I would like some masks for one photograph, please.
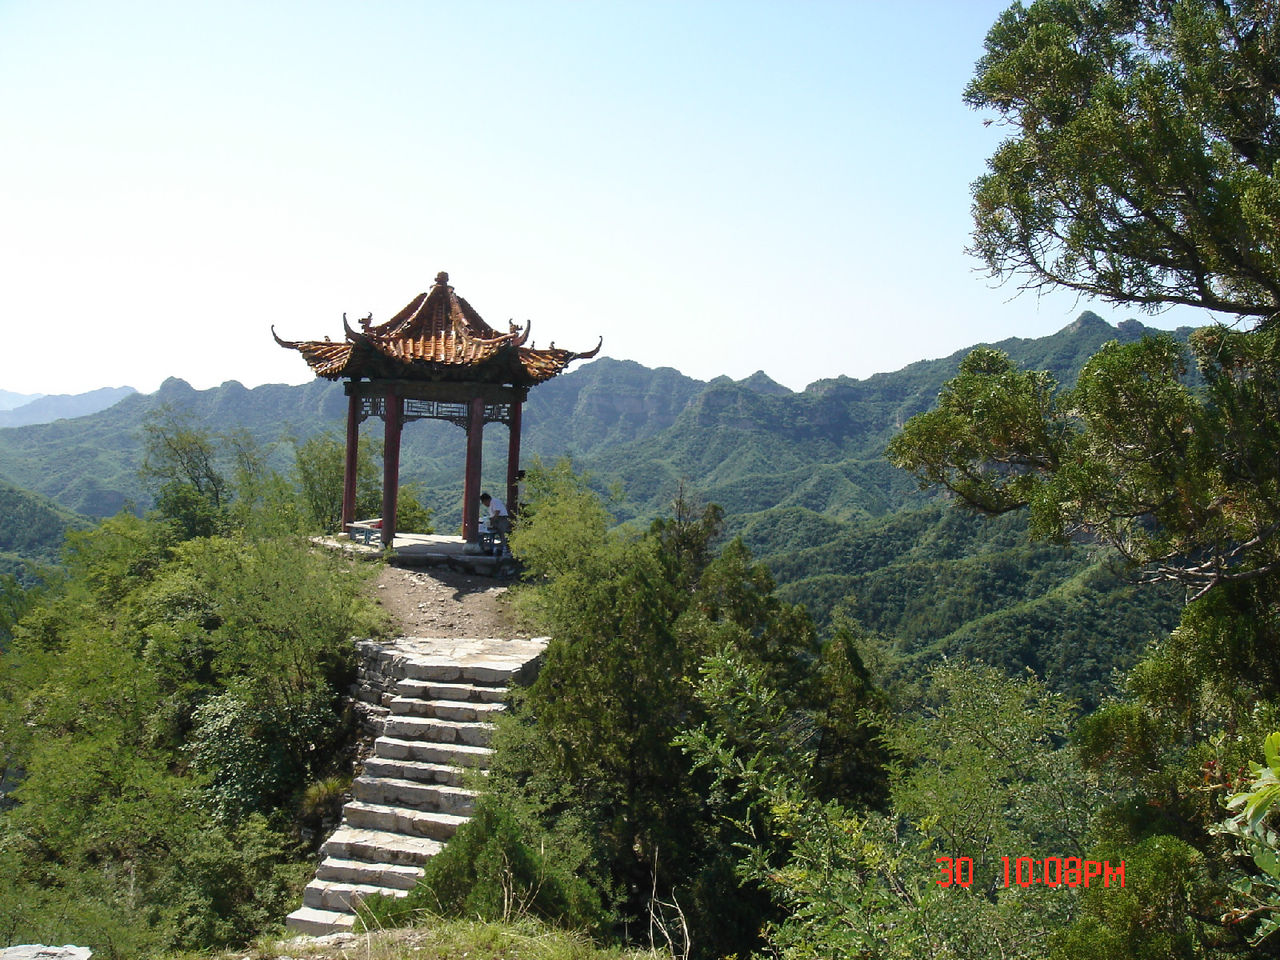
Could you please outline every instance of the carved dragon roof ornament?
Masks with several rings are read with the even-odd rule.
[[[317,376],[333,380],[345,378],[478,381],[530,386],[555,377],[573,361],[597,356],[603,339],[590,351],[582,353],[553,348],[540,350],[526,345],[532,325],[521,326],[509,321],[507,334],[493,329],[448,283],[448,273],[440,272],[430,292],[420,294],[387,322],[374,326],[371,315],[358,321],[360,330],[353,329],[343,314],[345,342],[283,340],[271,329],[278,345],[299,351]]]

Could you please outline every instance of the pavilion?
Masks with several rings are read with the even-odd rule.
[[[344,341],[284,341],[271,331],[278,345],[299,351],[317,376],[344,382],[348,403],[341,530],[347,531],[355,520],[357,454],[360,424],[373,415],[384,421],[384,464],[381,539],[385,548],[395,540],[401,430],[405,422],[421,419],[446,420],[467,430],[463,500],[463,540],[477,541],[483,428],[487,422],[505,423],[509,431],[506,501],[512,511],[516,510],[522,407],[530,388],[559,374],[574,360],[595,357],[601,345],[586,353],[526,346],[531,328],[510,323],[506,334],[493,329],[448,283],[448,274],[441,271],[429,293],[420,294],[386,323],[372,325],[372,315],[359,322],[360,329],[354,331],[343,314]]]

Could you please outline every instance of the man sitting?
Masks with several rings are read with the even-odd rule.
[[[510,532],[511,526],[510,517],[506,505],[502,500],[492,497],[487,492],[480,495],[480,502],[488,512],[485,529],[487,536],[481,534],[481,547],[492,545],[492,552],[498,556],[502,556],[506,546],[506,535]]]

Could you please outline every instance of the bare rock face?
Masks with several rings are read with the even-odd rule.
[[[0,960],[90,960],[92,952],[89,948],[70,945],[58,946],[34,945],[18,945],[0,949]]]

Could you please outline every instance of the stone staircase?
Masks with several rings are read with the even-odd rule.
[[[321,848],[323,857],[315,877],[305,889],[302,907],[288,915],[288,928],[314,936],[352,929],[355,903],[371,893],[404,896],[423,874],[423,864],[437,853],[472,812],[475,792],[464,786],[470,771],[487,770],[492,717],[502,709],[508,683],[528,678],[545,646],[545,640],[475,640],[400,638],[389,643],[359,642],[360,678],[356,691],[370,720],[381,729],[344,808],[342,824]]]

